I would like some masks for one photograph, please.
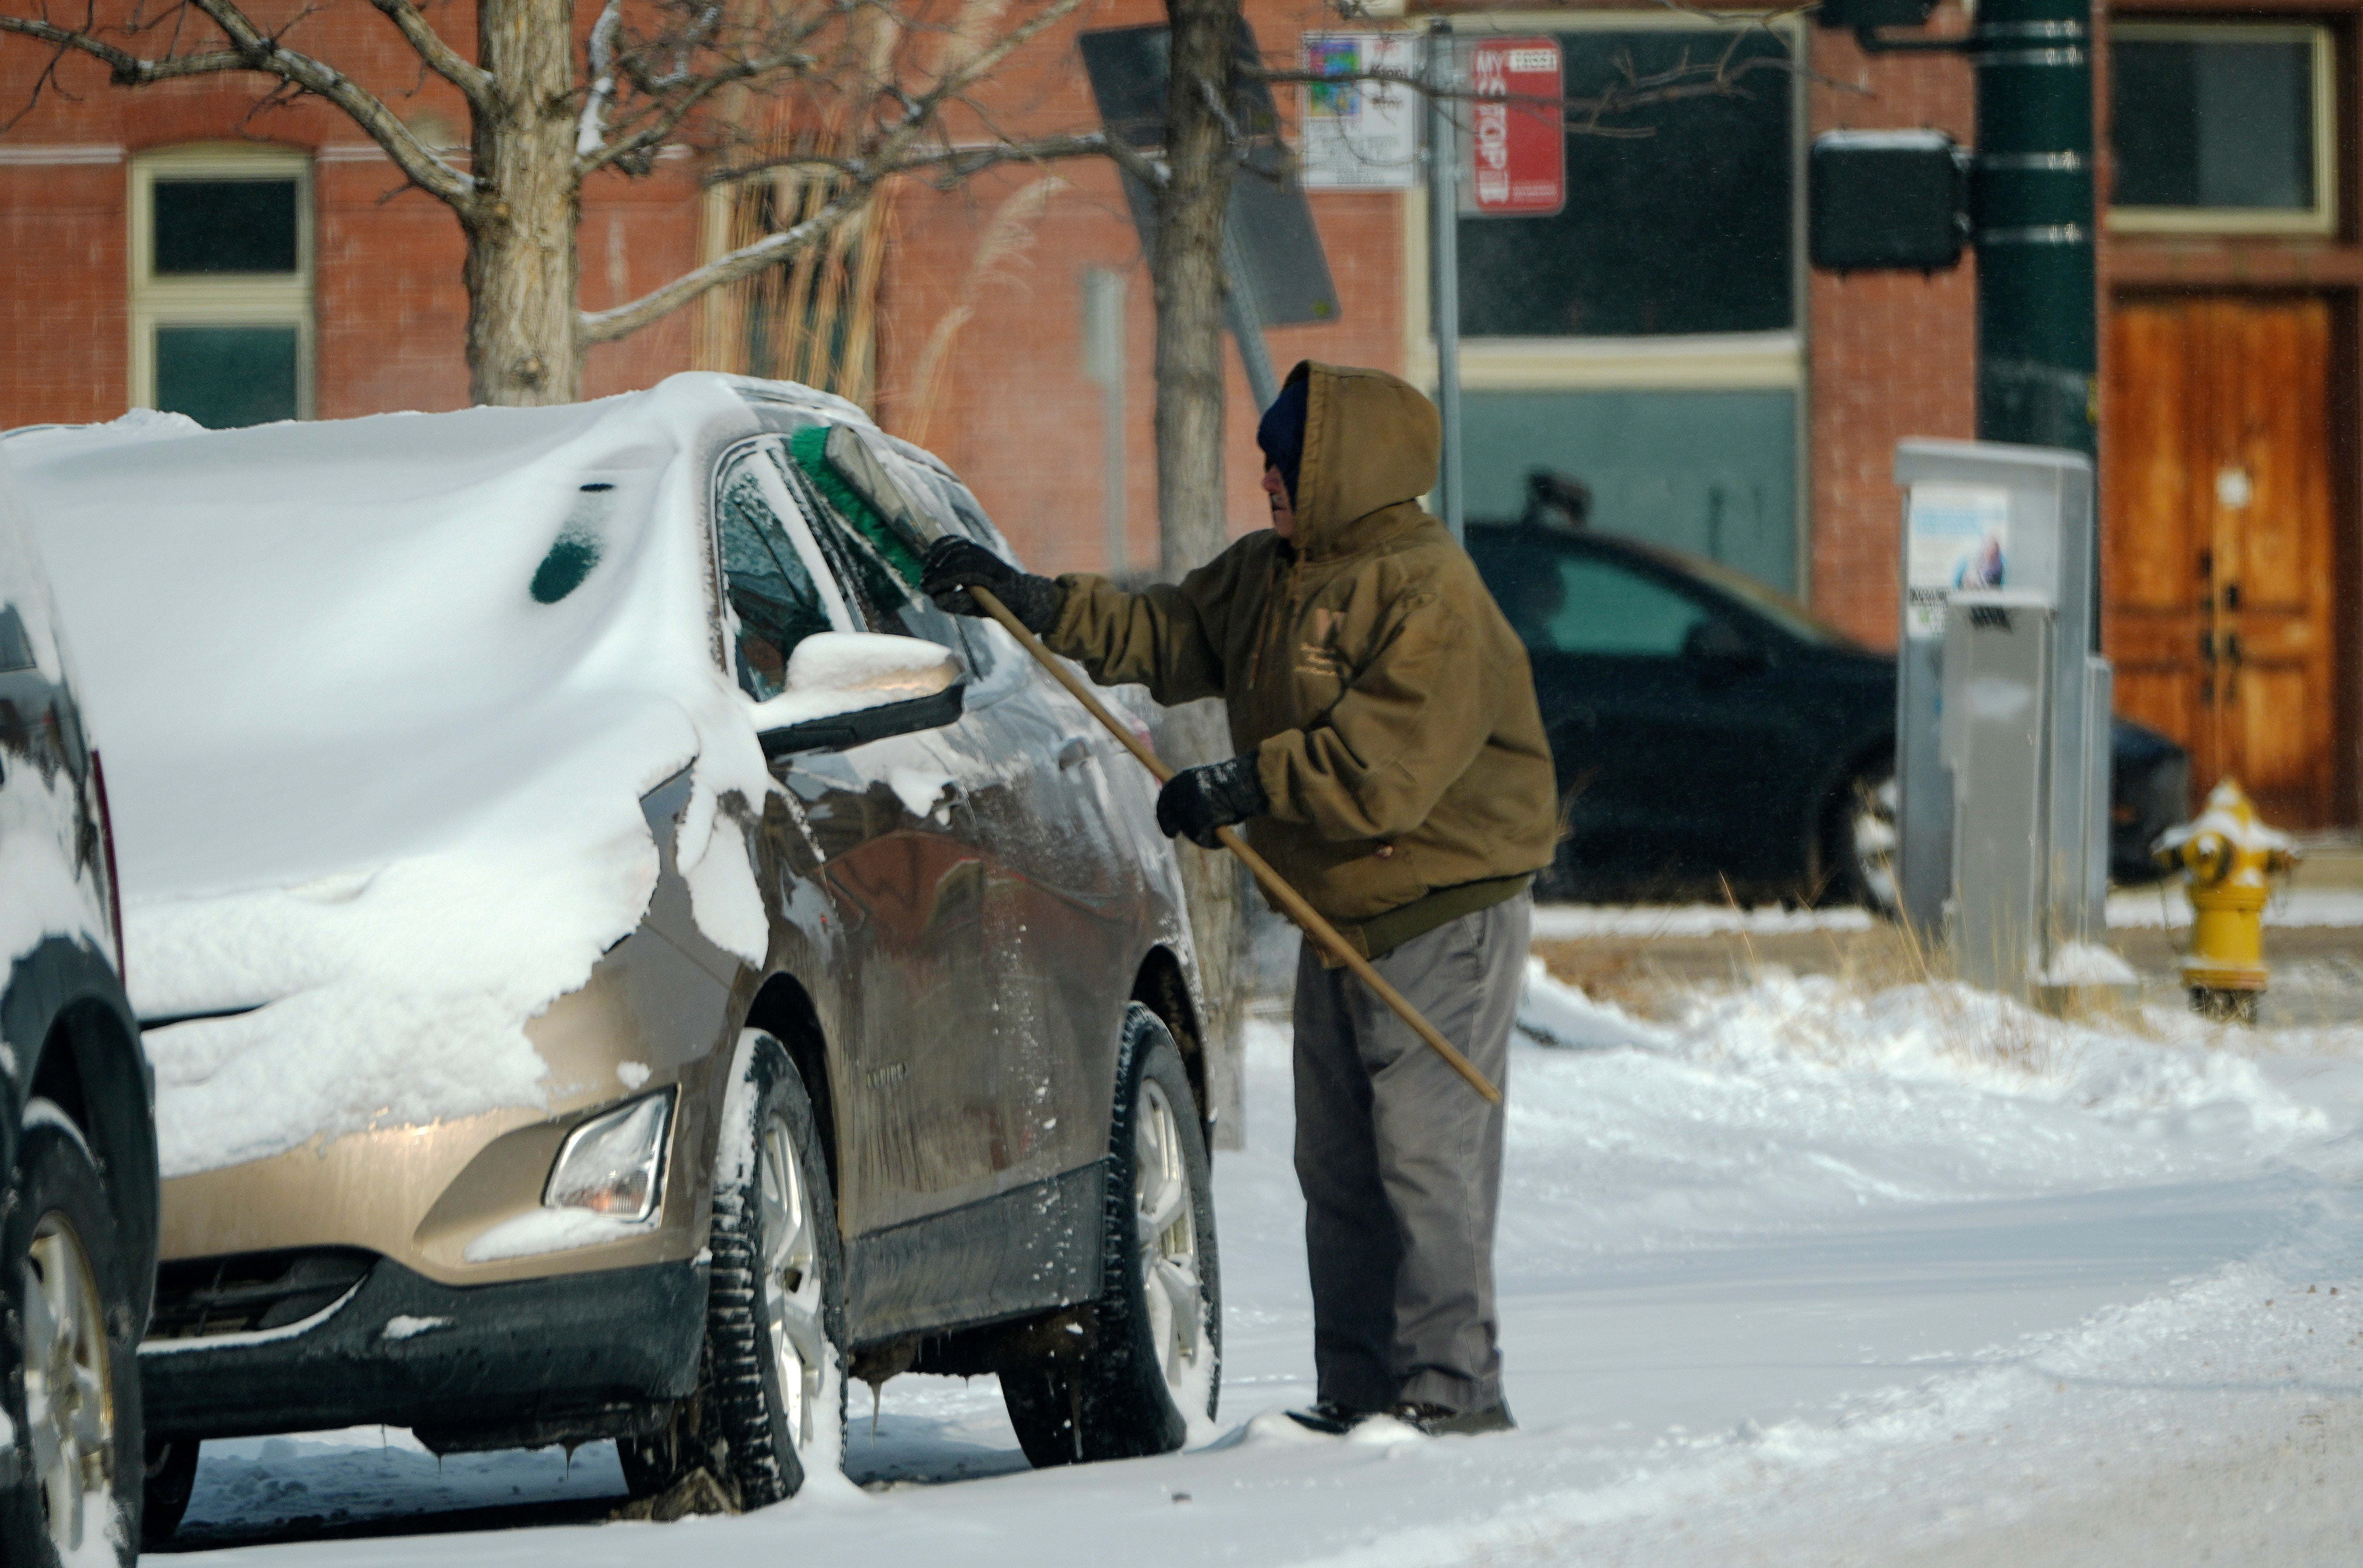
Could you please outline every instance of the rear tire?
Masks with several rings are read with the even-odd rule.
[[[1900,918],[1900,840],[1897,819],[1898,788],[1892,759],[1881,758],[1864,767],[1839,793],[1832,804],[1825,839],[1825,862],[1828,868],[1825,902],[1855,904],[1888,920]]]
[[[142,1548],[156,1548],[171,1540],[184,1516],[193,1495],[201,1446],[200,1440],[191,1438],[150,1441],[146,1448]]]
[[[0,1494],[0,1562],[40,1568],[109,1553],[123,1565],[135,1561],[141,1534],[143,1451],[134,1281],[102,1176],[83,1136],[52,1103],[37,1099],[28,1105],[15,1175],[17,1202],[0,1223],[0,1266],[8,1270],[22,1352],[21,1380],[6,1393],[17,1432],[17,1454],[30,1482]]]
[[[843,1264],[832,1191],[811,1099],[786,1050],[770,1034],[749,1029],[741,1037],[738,1066],[725,1105],[714,1195],[707,1332],[698,1390],[656,1435],[618,1443],[627,1485],[640,1496],[663,1493],[702,1469],[711,1474],[733,1507],[747,1511],[794,1496],[811,1474],[842,1466],[845,1424]]]
[[[1004,1402],[1025,1453],[1036,1467],[1149,1455],[1181,1448],[1193,1411],[1211,1420],[1218,1404],[1220,1377],[1220,1289],[1209,1162],[1194,1096],[1183,1063],[1164,1023],[1145,1006],[1129,1003],[1121,1029],[1104,1227],[1103,1289],[1071,1352],[1001,1374]]]

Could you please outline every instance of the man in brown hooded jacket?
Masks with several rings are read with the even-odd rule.
[[[979,613],[967,588],[986,586],[1057,652],[1080,661],[1101,684],[1143,682],[1161,703],[1223,696],[1238,756],[1177,774],[1158,801],[1159,825],[1208,847],[1232,823],[1487,1076],[1501,1084],[1526,951],[1531,875],[1550,860],[1556,834],[1554,774],[1525,651],[1463,551],[1416,501],[1434,484],[1441,428],[1435,407],[1414,388],[1383,371],[1299,364],[1259,429],[1274,527],[1245,536],[1182,582],[1129,593],[1091,575],[1032,578],[968,541],[942,540],[927,558],[926,589],[946,610]],[[1317,1404],[1298,1419],[1332,1431],[1382,1411],[1433,1431],[1486,1431],[1512,1425],[1501,1390],[1491,1273],[1503,1113],[1478,1096],[1347,970],[1327,967],[1308,943],[1300,954],[1295,997],[1296,1149],[1315,1304]]]

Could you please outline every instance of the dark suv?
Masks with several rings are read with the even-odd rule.
[[[1854,901],[1882,911],[1893,908],[1895,658],[1866,648],[1774,589],[1720,564],[1645,542],[1544,520],[1550,511],[1538,505],[1518,523],[1470,523],[1466,544],[1489,588],[1527,646],[1570,833],[1540,890],[1561,898]],[[2168,738],[2119,717],[2112,727],[2111,876],[2125,883],[2155,879],[2147,845],[2187,808],[2187,755]]]
[[[133,1352],[149,1319],[157,1242],[158,1170],[150,1076],[120,977],[117,911],[104,788],[64,658],[47,580],[5,466],[0,464],[0,934],[7,961],[0,995],[0,1562],[28,1567],[137,1555],[142,1496],[142,1403]]]

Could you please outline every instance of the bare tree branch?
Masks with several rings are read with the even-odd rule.
[[[817,63],[801,51],[731,63],[688,83],[685,88],[655,109],[648,124],[612,143],[596,146],[586,154],[578,138],[577,178],[656,150],[693,112],[716,93],[729,85],[752,82],[781,72]]]
[[[605,115],[615,94],[614,45],[620,24],[622,0],[608,0],[590,34],[588,61],[592,81],[579,120],[576,149],[578,159],[596,153],[604,144],[605,133]]]
[[[460,91],[473,109],[486,110],[494,102],[494,83],[491,74],[458,52],[429,23],[412,0],[372,0],[373,5],[392,21],[424,63]]]
[[[586,345],[613,341],[651,323],[713,289],[750,277],[821,241],[860,209],[873,188],[866,183],[850,188],[807,218],[787,229],[773,233],[681,276],[636,301],[606,311],[582,314],[579,337]]]
[[[272,77],[290,87],[318,95],[338,107],[383,149],[412,182],[458,209],[471,209],[478,192],[474,179],[443,162],[424,146],[380,99],[327,63],[283,46],[258,28],[230,0],[192,0],[228,38],[231,48],[148,61],[92,33],[65,28],[39,19],[0,16],[0,33],[17,33],[86,54],[106,64],[116,85],[139,86],[187,77],[247,72]]]
[[[962,49],[925,92],[913,95],[890,82],[879,83],[877,96],[901,102],[904,110],[875,140],[851,157],[833,160],[780,160],[770,167],[818,164],[837,171],[845,185],[823,208],[802,221],[729,253],[621,306],[581,315],[580,334],[584,344],[613,341],[716,288],[754,275],[827,237],[867,204],[879,182],[900,172],[959,168],[964,156],[977,168],[1028,159],[1023,150],[995,157],[987,148],[921,149],[915,145],[936,122],[940,107],[991,73],[1016,50],[1076,10],[1082,0],[1052,0],[1037,12],[986,47]],[[650,148],[682,120],[690,105],[670,105],[657,123],[585,161],[592,169],[615,160],[623,148]],[[1095,136],[1034,144],[1031,159],[1109,155],[1115,139]],[[727,80],[717,74],[693,90],[701,98]]]
[[[1082,132],[1024,141],[1013,140],[960,144],[926,151],[911,152],[886,167],[872,160],[807,152],[789,153],[711,171],[703,182],[709,186],[733,183],[776,171],[801,170],[874,182],[893,175],[927,175],[947,185],[997,166],[1015,163],[1040,164],[1085,157],[1108,157],[1155,185],[1163,175],[1150,159],[1102,132]]]

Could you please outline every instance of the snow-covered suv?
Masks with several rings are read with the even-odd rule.
[[[1038,1463],[1170,1449],[1214,1409],[1218,1325],[1206,1115],[1229,1088],[1199,1044],[1195,972],[1172,849],[1154,830],[1151,782],[997,627],[947,617],[915,592],[890,514],[1007,547],[953,474],[841,401],[793,386],[695,373],[604,403],[205,431],[167,415],[12,439],[105,734],[124,864],[131,982],[158,1074],[165,1224],[155,1322],[141,1351],[160,1514],[185,1492],[196,1439],[373,1422],[407,1426],[439,1452],[617,1438],[635,1488],[667,1489],[705,1470],[743,1507],[782,1496],[838,1457],[846,1381],[917,1369],[998,1373],[1026,1450]]]
[[[139,1546],[143,1456],[140,1388],[133,1353],[149,1317],[157,1240],[158,1174],[148,1071],[122,982],[105,795],[62,648],[48,583],[4,462],[0,461],[0,1562],[13,1567],[131,1559]]]

